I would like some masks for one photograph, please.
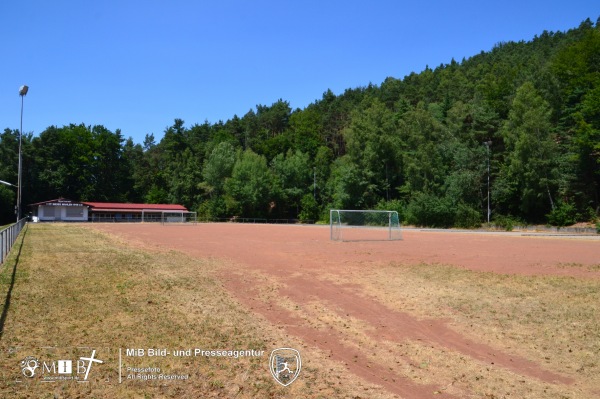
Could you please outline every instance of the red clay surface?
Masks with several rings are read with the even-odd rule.
[[[404,230],[404,241],[334,242],[329,240],[329,228],[313,226],[252,225],[232,224],[201,224],[194,226],[164,226],[149,224],[97,224],[92,227],[120,236],[133,243],[178,250],[197,257],[224,259],[235,265],[235,271],[229,270],[221,275],[225,287],[245,306],[275,325],[283,326],[288,334],[302,339],[307,345],[316,347],[329,354],[330,358],[345,365],[349,371],[369,382],[381,385],[388,391],[406,398],[430,397],[437,387],[415,383],[386,366],[368,359],[362,351],[347,344],[347,338],[334,329],[321,329],[310,325],[274,300],[259,298],[261,282],[255,273],[265,276],[279,288],[276,296],[301,306],[320,301],[335,309],[340,317],[351,317],[368,324],[375,340],[399,342],[411,339],[459,352],[484,363],[495,365],[544,382],[567,384],[573,382],[569,378],[546,370],[535,362],[466,338],[451,329],[445,320],[420,319],[408,313],[392,310],[376,300],[360,293],[360,286],[336,283],[322,277],[326,275],[346,275],[392,262],[404,264],[448,264],[473,270],[509,274],[540,275],[568,275],[600,279],[599,269],[586,267],[600,265],[600,241],[592,239],[570,239],[559,237],[526,237],[513,235],[457,233]],[[453,397],[445,392],[444,397]]]

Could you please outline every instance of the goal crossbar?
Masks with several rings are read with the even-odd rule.
[[[371,241],[394,240],[402,240],[402,235],[399,217],[397,211],[375,210],[348,210],[330,209],[330,239],[336,241]]]

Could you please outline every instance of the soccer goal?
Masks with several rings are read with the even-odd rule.
[[[172,211],[162,211],[161,214],[161,225],[174,224],[197,224],[197,212]]]
[[[397,211],[359,210],[335,210],[330,210],[330,236],[331,240],[339,241],[402,240],[402,236],[399,217]]]

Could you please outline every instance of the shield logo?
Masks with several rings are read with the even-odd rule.
[[[301,370],[301,357],[299,351],[291,348],[280,348],[273,350],[270,357],[269,366],[270,371],[275,380],[280,384],[284,386],[288,386],[296,380]]]

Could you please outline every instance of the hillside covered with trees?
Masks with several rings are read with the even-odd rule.
[[[561,225],[597,219],[600,207],[600,18],[595,24],[589,20],[566,32],[544,32],[529,41],[498,43],[493,49],[459,61],[453,59],[446,63],[400,79],[390,77],[380,84],[348,89],[339,96],[327,90],[320,99],[302,109],[291,109],[288,102],[281,99],[269,106],[260,104],[241,117],[235,116],[225,122],[197,124],[189,127],[177,118],[158,143],[150,133],[141,144],[125,138],[119,130],[112,132],[101,126],[72,125],[60,127],[51,126],[37,136],[23,135],[23,204],[63,197],[75,200],[164,203],[180,203],[206,217],[252,217],[327,220],[329,208],[400,210],[405,225],[473,227],[486,221],[489,176],[491,219],[501,225],[510,220]],[[17,182],[18,130],[5,129],[0,135],[0,180]],[[15,189],[0,184],[0,225],[14,220]]]

